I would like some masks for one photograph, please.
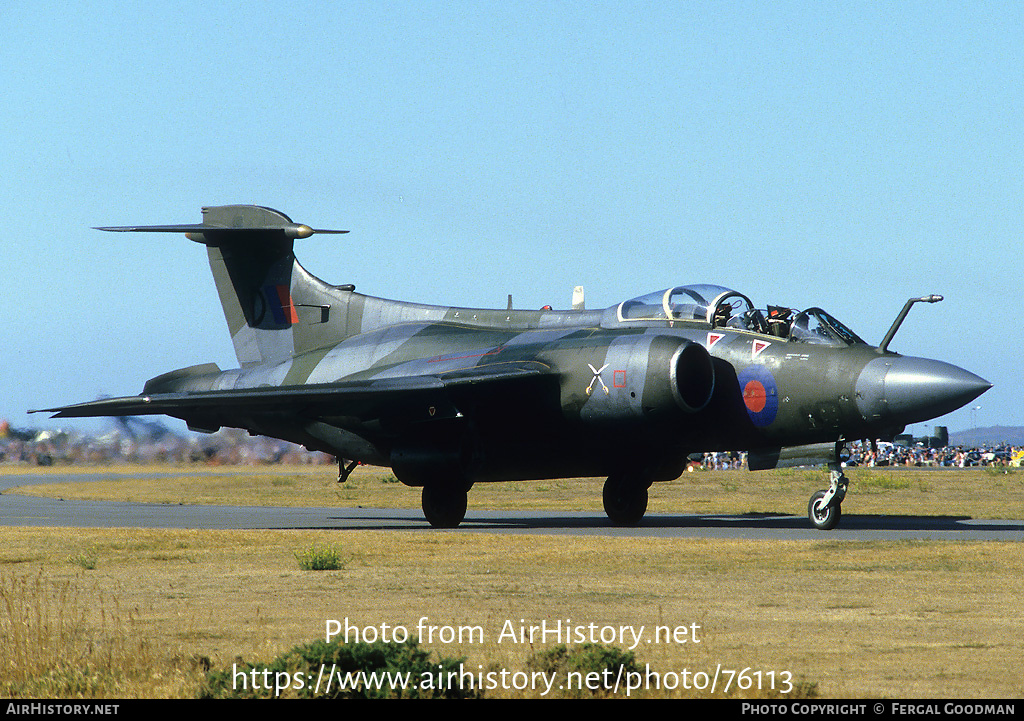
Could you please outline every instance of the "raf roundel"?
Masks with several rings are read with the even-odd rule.
[[[774,378],[768,369],[758,364],[745,369],[738,374],[738,380],[744,404],[748,414],[755,426],[762,427],[770,425],[775,419],[778,409],[778,389]]]

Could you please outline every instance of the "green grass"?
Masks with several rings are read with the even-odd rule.
[[[88,552],[69,557],[68,562],[78,566],[85,570],[95,570],[97,566],[97,558],[95,553]]]
[[[344,568],[348,560],[343,558],[340,549],[334,545],[326,545],[312,544],[307,548],[294,553],[301,569],[309,571],[340,570]]]

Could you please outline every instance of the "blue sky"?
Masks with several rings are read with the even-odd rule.
[[[6,101],[0,109],[2,303],[8,319],[2,347],[0,415],[17,427],[46,424],[25,409],[139,392],[147,377],[199,362],[236,364],[202,248],[176,235],[104,235],[91,226],[198,222],[201,205],[253,203],[279,208],[298,222],[353,231],[301,241],[296,250],[305,267],[331,283],[355,283],[360,292],[432,303],[503,307],[510,292],[518,307],[566,306],[573,284],[586,286],[588,307],[599,307],[674,284],[710,282],[742,290],[758,305],[822,306],[876,344],[908,297],[939,292],[944,303],[916,307],[890,347],[898,352],[955,362],[996,384],[973,405],[937,421],[958,430],[974,425],[1024,425],[1019,385],[1024,111],[1024,9],[1017,3],[573,3],[33,2],[1,7],[0,79]]]

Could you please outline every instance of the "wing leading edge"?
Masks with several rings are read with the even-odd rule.
[[[431,376],[400,377],[326,384],[189,392],[165,392],[106,399],[31,411],[55,413],[53,418],[71,418],[140,415],[170,415],[202,427],[213,420],[219,425],[245,427],[246,423],[232,423],[231,420],[255,415],[277,414],[318,419],[334,416],[344,416],[365,419],[385,416],[415,418],[424,413],[430,418],[451,417],[460,414],[450,397],[450,391],[468,386],[512,384],[541,376],[550,371],[548,366],[536,362],[495,364]]]

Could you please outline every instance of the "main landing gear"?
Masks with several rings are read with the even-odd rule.
[[[432,527],[448,529],[458,527],[464,519],[467,510],[468,500],[468,488],[464,486],[435,482],[424,484],[421,497],[422,509],[425,517]]]
[[[811,497],[808,506],[808,515],[811,522],[814,527],[821,530],[831,530],[837,526],[841,517],[841,504],[846,494],[848,487],[848,480],[843,473],[839,462],[833,462],[829,464],[831,484],[829,489],[816,491]]]
[[[646,512],[648,501],[648,489],[651,483],[645,483],[634,477],[627,476],[623,474],[616,474],[609,477],[606,481],[603,488],[603,505],[608,518],[617,525],[624,526],[638,525]]]

